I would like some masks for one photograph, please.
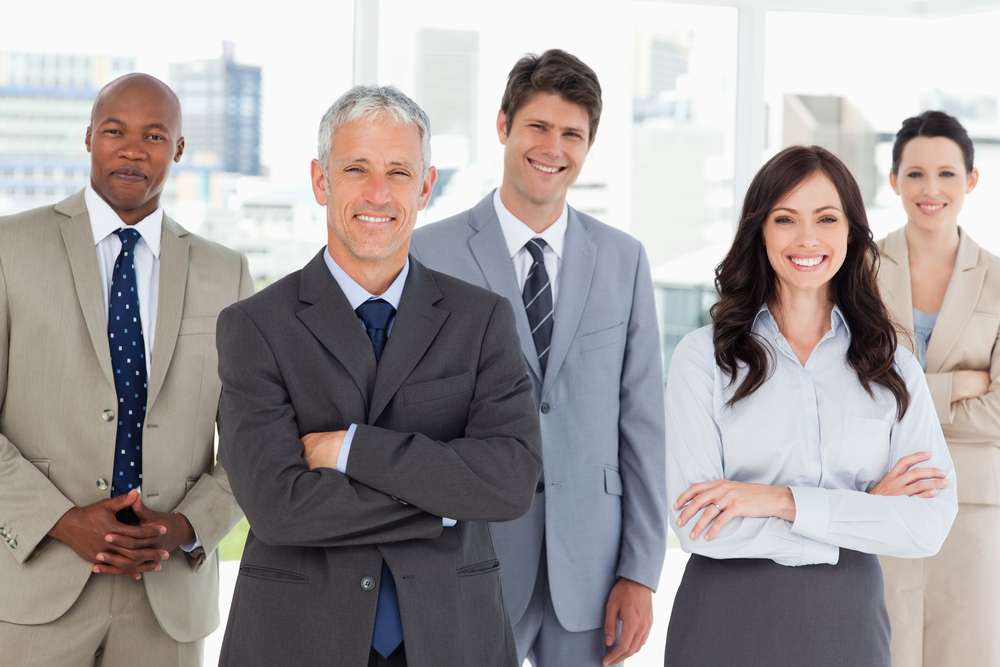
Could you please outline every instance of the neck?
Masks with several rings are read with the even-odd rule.
[[[385,259],[369,260],[358,258],[348,253],[341,248],[328,242],[327,251],[341,269],[352,279],[372,295],[383,295],[405,266],[408,248],[404,248],[402,253]]]
[[[136,224],[154,212],[159,207],[159,194],[152,198],[137,208],[128,210],[119,208],[94,185],[92,180],[91,187],[109,206],[122,221],[126,225],[131,226]]]
[[[960,242],[960,237],[957,224],[947,224],[931,229],[922,228],[912,223],[908,223],[904,231],[910,261],[952,263],[957,253]]]
[[[778,293],[771,308],[779,329],[787,340],[812,347],[830,330],[833,305],[826,288],[811,290],[784,289],[779,285]]]
[[[556,201],[535,203],[521,196],[505,181],[501,186],[499,192],[501,201],[506,209],[537,234],[544,232],[558,219],[565,207],[565,196]]]

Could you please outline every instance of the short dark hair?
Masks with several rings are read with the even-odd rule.
[[[944,112],[935,110],[928,110],[917,116],[911,117],[904,120],[902,126],[896,134],[892,150],[892,165],[891,170],[893,174],[898,174],[903,150],[906,144],[911,140],[919,136],[924,137],[944,137],[952,140],[958,145],[962,152],[966,171],[971,172],[974,165],[974,148],[973,143],[966,130],[956,118]]]
[[[586,110],[589,118],[589,143],[593,144],[602,111],[601,87],[595,72],[578,58],[560,49],[550,49],[539,55],[529,54],[519,59],[508,75],[507,85],[502,98],[500,110],[505,114],[508,133],[516,112],[537,92],[546,92],[558,94],[567,101],[580,105]]]

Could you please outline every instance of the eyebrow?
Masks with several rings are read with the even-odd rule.
[[[144,130],[157,129],[162,131],[165,133],[169,133],[169,129],[165,124],[158,122],[152,123],[144,126]],[[111,123],[122,125],[127,125],[124,121],[115,117],[108,117],[99,124],[103,125]]]
[[[842,213],[841,209],[835,206],[831,205],[826,205],[818,208],[813,211],[814,214],[819,213],[825,210],[831,209]],[[798,214],[799,212],[794,209],[786,207],[774,207],[771,212],[772,213],[779,211],[786,211],[793,214]]]
[[[371,160],[364,158],[355,158],[341,161],[342,164],[353,164],[358,163],[368,165],[372,164]],[[391,160],[386,163],[390,166],[401,166],[410,169],[415,169],[409,162],[398,160]]]
[[[544,120],[536,118],[526,118],[525,123],[536,123],[541,124],[547,128],[555,127],[554,124]],[[569,125],[558,128],[564,131],[569,130],[584,134],[584,129],[576,126]]]
[[[937,167],[937,169],[947,169],[958,170],[958,167],[951,164],[945,164]],[[915,169],[924,170],[924,167],[919,165],[912,165],[907,168],[901,171],[907,171]]]

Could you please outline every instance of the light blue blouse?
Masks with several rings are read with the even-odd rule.
[[[772,351],[771,375],[755,393],[730,407],[725,406],[746,373],[742,371],[733,385],[715,363],[711,325],[685,336],[672,356],[666,394],[666,418],[670,523],[686,551],[714,558],[767,558],[784,565],[836,564],[841,547],[868,553],[905,557],[927,557],[939,551],[957,512],[956,481],[952,463],[921,368],[909,350],[899,346],[894,360],[910,394],[910,407],[901,421],[896,418],[897,404],[891,392],[877,384],[869,395],[845,360],[851,332],[839,308],[833,308],[830,331],[821,339],[804,366],[799,362],[766,307],[760,308],[752,329]],[[775,518],[735,518],[711,541],[689,539],[694,522],[679,530],[673,501],[693,483],[722,479],[791,487],[797,513],[794,523]],[[933,498],[871,495],[867,493],[903,455],[926,450],[933,456],[925,465],[945,470],[949,484]]]
[[[922,368],[926,371],[926,355],[929,341],[938,317],[938,313],[926,313],[916,308],[913,309],[914,334],[917,357]]]

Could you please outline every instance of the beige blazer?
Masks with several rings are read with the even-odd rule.
[[[965,232],[960,230],[960,242],[954,270],[928,346],[926,358],[926,378],[956,467],[959,502],[1000,505],[1000,335],[1000,259],[979,247]],[[898,229],[877,243],[882,257],[878,277],[880,289],[893,321],[908,334],[900,337],[902,343],[913,349],[913,323],[908,250],[903,229]],[[952,372],[956,370],[984,370],[990,372],[992,381],[989,391],[984,396],[951,403]]]
[[[82,191],[57,204],[0,219],[0,541],[0,621],[37,625],[55,620],[70,608],[92,575],[89,563],[46,534],[69,507],[86,505],[108,497],[116,429],[116,397],[106,330],[106,312],[89,218]],[[215,342],[216,317],[222,309],[253,291],[246,260],[237,253],[193,235],[165,215],[162,228],[158,312],[152,353],[143,448],[143,491],[146,504],[157,511],[179,511],[189,519],[203,548],[185,557],[175,554],[163,564],[163,570],[143,576],[149,601],[163,629],[179,642],[190,642],[208,635],[218,624],[218,543],[241,517],[225,473],[214,455],[215,424],[220,390]]]

